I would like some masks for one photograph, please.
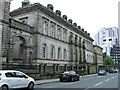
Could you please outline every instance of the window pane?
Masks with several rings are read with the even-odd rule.
[[[62,40],[62,30],[60,30],[60,40]]]
[[[61,40],[62,40],[62,31],[59,27],[58,32],[58,39]]]
[[[47,35],[47,23],[48,22],[44,21],[43,26],[43,34]]]
[[[55,28],[53,24],[51,27],[51,36],[54,37],[55,35]]]
[[[66,60],[66,49],[64,49],[64,60]]]
[[[61,50],[62,49],[58,48],[58,59],[62,58],[61,57]]]
[[[60,30],[58,28],[58,38],[60,41]]]
[[[43,58],[46,58],[46,44],[44,44],[43,47]]]
[[[23,78],[24,76],[24,74],[18,72],[14,72],[16,73],[16,77],[18,77]]]
[[[14,73],[10,72],[6,73],[5,72],[6,77],[15,77]]]
[[[52,46],[51,49],[51,59],[54,59],[54,46]]]
[[[63,37],[65,42],[67,41],[67,32],[65,30],[64,35]]]

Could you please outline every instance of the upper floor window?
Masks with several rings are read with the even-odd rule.
[[[43,48],[42,46],[43,50],[43,57],[45,60],[46,56],[46,44],[43,44]]]
[[[53,45],[51,48],[51,59],[54,59],[55,55],[55,50]]]
[[[51,27],[51,37],[55,37],[55,26],[53,24]]]
[[[109,41],[112,41],[112,39],[109,39]]]
[[[47,23],[48,22],[44,21],[43,26],[43,34],[47,35]]]
[[[67,42],[67,32],[65,30],[63,36],[65,42]]]
[[[62,31],[59,27],[58,31],[58,35],[57,33],[58,36],[58,39],[61,40],[62,40]]]
[[[67,53],[65,48],[64,51],[64,60],[67,60]]]
[[[61,48],[58,48],[58,58],[60,61],[61,57]]]
[[[105,41],[106,41],[106,39],[102,40]]]

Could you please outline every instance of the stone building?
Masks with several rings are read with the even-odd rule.
[[[97,66],[97,70],[98,72],[98,68],[101,66],[103,66],[103,51],[102,50],[104,49],[97,45],[94,45],[93,51],[94,55],[93,58],[94,64],[95,62]]]
[[[4,61],[4,59],[2,58],[2,53],[3,53],[3,43],[6,48],[6,45],[5,42],[7,43],[8,40],[8,37],[7,36],[8,36],[7,33],[10,33],[6,31],[9,30],[9,9],[11,9],[9,7],[10,6],[10,1],[9,0],[0,0],[0,70],[2,67],[1,67],[2,61]],[[4,41],[5,38],[7,39]],[[4,42],[2,42],[3,40]],[[4,38],[4,39],[3,38]]]
[[[39,3],[30,4],[29,0],[24,0],[22,3],[22,7],[19,8],[11,12],[10,13],[9,24],[8,22],[9,29],[2,30],[4,35],[2,41],[3,44],[2,49],[3,63],[10,63],[19,64],[24,65],[22,64],[31,65],[39,65],[40,67],[40,71],[50,72],[55,71],[61,72],[67,70],[80,70],[83,68],[88,71],[86,73],[90,74],[90,70],[91,66],[93,67],[97,67],[92,64],[94,62],[93,59],[93,39],[91,38],[89,33],[79,26],[77,26],[77,23],[73,23],[72,19],[67,19],[66,15],[61,16],[61,11],[59,10],[55,10],[57,11],[53,12],[54,7],[50,4],[47,5],[47,7],[44,6]],[[8,43],[5,42],[8,41]]]

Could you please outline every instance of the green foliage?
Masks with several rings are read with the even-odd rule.
[[[110,56],[106,56],[104,60],[104,65],[112,65],[114,68],[114,61]]]

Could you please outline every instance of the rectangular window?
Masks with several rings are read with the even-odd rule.
[[[67,56],[66,49],[64,49],[64,50],[64,59],[65,61]]]
[[[61,40],[62,40],[62,31],[59,27],[58,32],[58,39]]]
[[[61,50],[62,49],[58,48],[58,60],[62,59],[61,58]]]
[[[67,42],[67,33],[68,32],[64,31],[64,36],[63,37],[65,42]]]
[[[59,41],[60,39],[60,30],[59,29],[57,34],[58,36]]]
[[[109,41],[112,41],[112,39],[109,39]]]
[[[44,44],[43,47],[43,57],[45,60],[46,56],[46,44]]]
[[[52,46],[51,49],[51,59],[54,59],[54,46]]]
[[[46,35],[47,35],[47,23],[48,22],[44,21],[43,26],[43,34]]]
[[[53,24],[51,27],[51,37],[53,37],[54,39],[55,35],[55,26]]]
[[[106,39],[102,40],[105,41],[106,41]]]

